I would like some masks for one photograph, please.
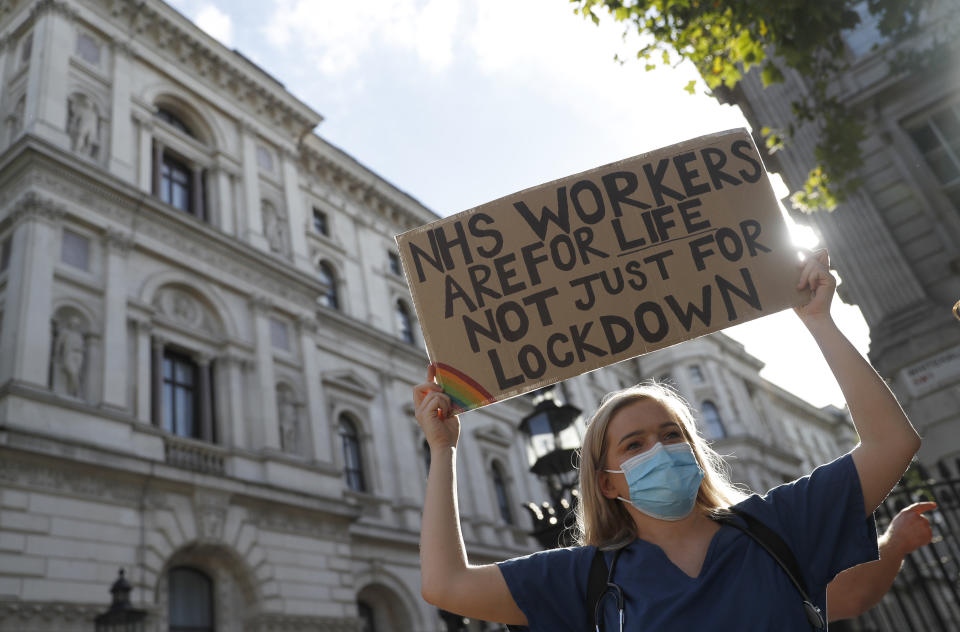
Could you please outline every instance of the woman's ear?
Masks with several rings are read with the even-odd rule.
[[[620,495],[616,487],[613,477],[618,475],[601,470],[598,474],[598,482],[599,488],[603,496],[609,499],[615,499]]]

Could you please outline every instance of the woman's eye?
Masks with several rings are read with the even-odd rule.
[[[664,439],[669,441],[673,441],[682,439],[684,435],[678,431],[669,431],[664,435]]]

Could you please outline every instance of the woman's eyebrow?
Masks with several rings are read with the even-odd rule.
[[[642,436],[646,434],[646,430],[641,429],[639,430],[631,431],[622,437],[618,442],[617,446],[619,447],[623,442],[632,437],[637,436]],[[662,429],[670,427],[675,427],[679,429],[679,424],[674,421],[668,421],[660,424],[658,429]]]

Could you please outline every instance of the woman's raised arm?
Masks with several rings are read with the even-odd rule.
[[[837,327],[830,315],[830,306],[836,287],[836,281],[828,269],[829,260],[826,251],[819,251],[804,262],[798,289],[809,288],[812,293],[811,301],[806,306],[795,308],[797,313],[818,344],[842,391],[861,442],[852,452],[863,492],[866,513],[871,514],[884,499],[903,474],[920,445],[920,438],[886,384]]]
[[[467,617],[516,625],[526,625],[527,619],[515,602],[499,568],[494,564],[472,567],[468,562],[460,528],[456,486],[456,452],[460,429],[458,416],[450,414],[450,399],[434,381],[435,369],[431,366],[426,383],[414,387],[414,401],[417,420],[425,434],[432,455],[422,519],[420,548],[422,597],[428,602],[438,607]]]

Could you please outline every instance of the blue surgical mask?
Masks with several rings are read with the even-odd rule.
[[[618,496],[621,501],[628,502],[641,512],[657,519],[674,521],[682,519],[689,515],[695,505],[697,495],[704,473],[695,458],[690,445],[686,443],[673,444],[666,446],[658,442],[654,447],[623,462],[620,470],[604,470],[611,473],[623,473],[629,486],[630,500]]]

